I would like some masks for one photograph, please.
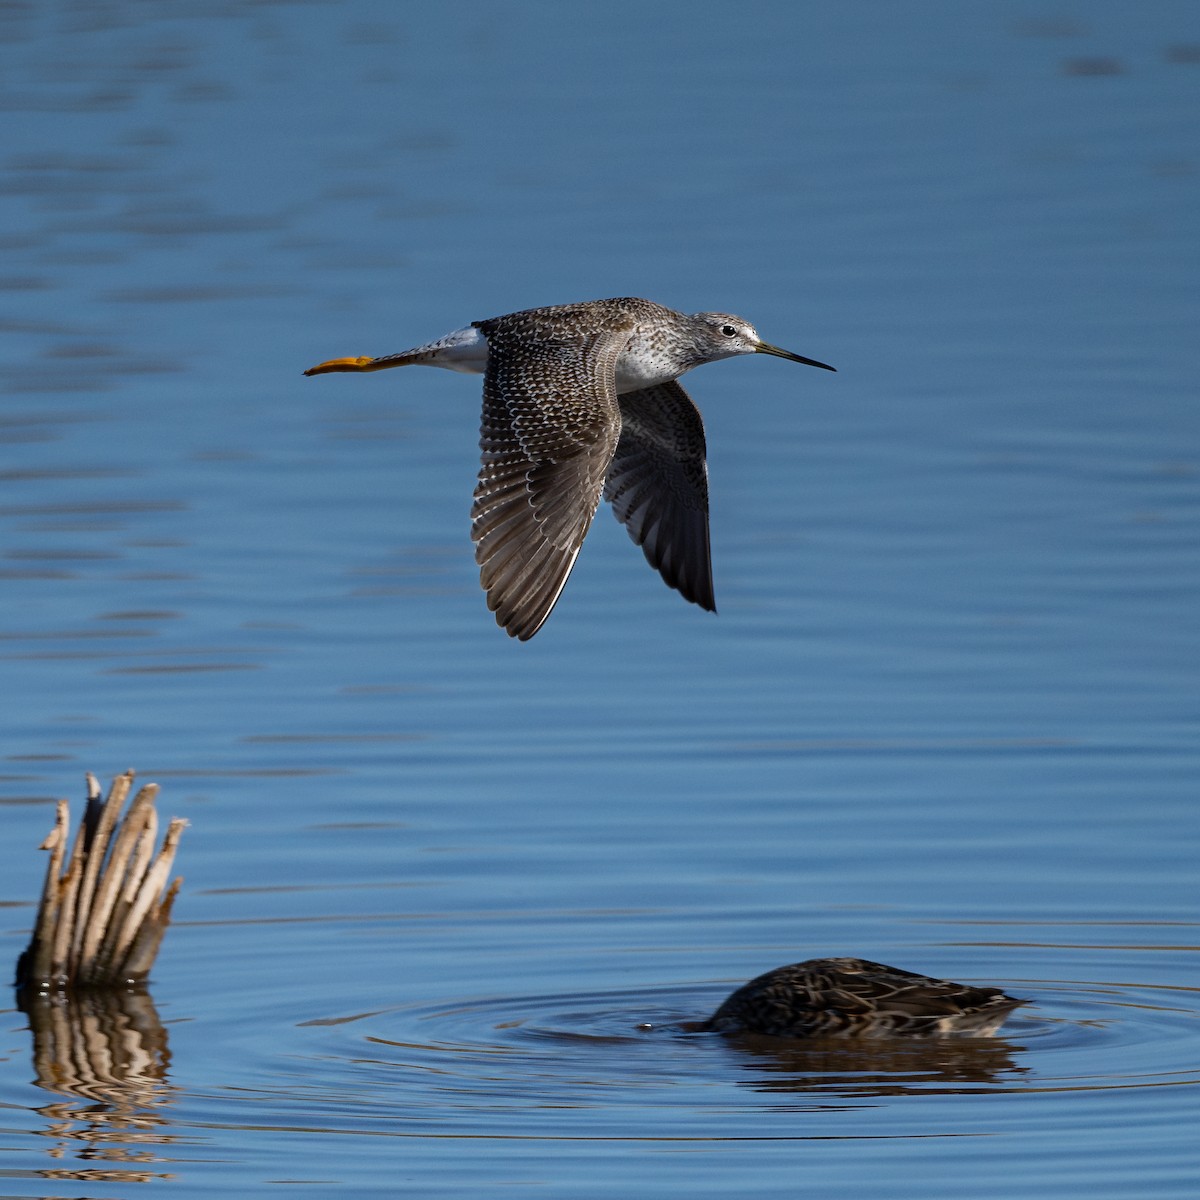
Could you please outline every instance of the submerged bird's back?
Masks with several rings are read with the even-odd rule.
[[[989,1037],[1015,1008],[1024,1003],[995,988],[964,985],[856,958],[813,959],[769,971],[734,991],[703,1026],[706,1030],[729,1033],[753,1033],[785,1037],[847,1037],[972,1035]]]

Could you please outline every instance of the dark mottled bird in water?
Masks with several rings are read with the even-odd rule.
[[[509,635],[526,641],[537,632],[557,602],[603,494],[664,582],[701,607],[715,612],[710,556],[706,448],[701,414],[676,379],[694,367],[738,355],[762,353],[829,370],[835,368],[767,344],[744,318],[722,313],[683,314],[639,298],[619,298],[527,310],[473,323],[426,345],[388,356],[333,359],[314,366],[305,375],[423,365],[484,374],[481,438],[482,463],[472,509],[472,535],[489,608]]]
[[[930,977],[857,958],[825,958],[780,967],[755,978],[729,996],[709,1020],[690,1026],[694,1030],[733,1033],[752,1033],[791,1038],[966,1035],[990,1036],[1013,1010],[1024,1003],[993,987],[976,987]]]

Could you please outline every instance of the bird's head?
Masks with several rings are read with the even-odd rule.
[[[741,317],[725,313],[706,312],[694,315],[703,361],[708,362],[739,355],[761,353],[832,371],[837,370],[830,365],[782,349],[762,340],[753,325]]]

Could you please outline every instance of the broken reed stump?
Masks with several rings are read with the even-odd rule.
[[[88,772],[88,801],[68,860],[69,804],[58,800],[55,826],[40,848],[50,851],[50,858],[31,942],[18,961],[16,986],[23,995],[144,984],[159,949],[182,879],[166,884],[186,821],[172,818],[160,849],[154,852],[159,820],[153,803],[160,788],[149,783],[138,790],[122,818],[121,809],[134,784],[133,771],[117,776],[104,800],[96,777]]]

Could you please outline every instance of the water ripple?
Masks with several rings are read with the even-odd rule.
[[[369,1091],[372,1079],[428,1115],[565,1104],[590,1108],[685,1106],[697,1113],[762,1104],[755,1094],[810,1093],[826,1106],[831,1100],[924,1094],[1015,1093],[1146,1088],[1200,1084],[1200,993],[1189,989],[1092,982],[1000,981],[1004,989],[1032,1000],[995,1037],[928,1040],[802,1041],[688,1032],[688,1023],[714,1009],[724,989],[688,987],[501,997],[403,1007],[303,1022],[304,1026],[325,1028],[314,1060],[323,1078],[309,1081],[318,1096],[326,1086],[340,1093],[350,1078]]]

